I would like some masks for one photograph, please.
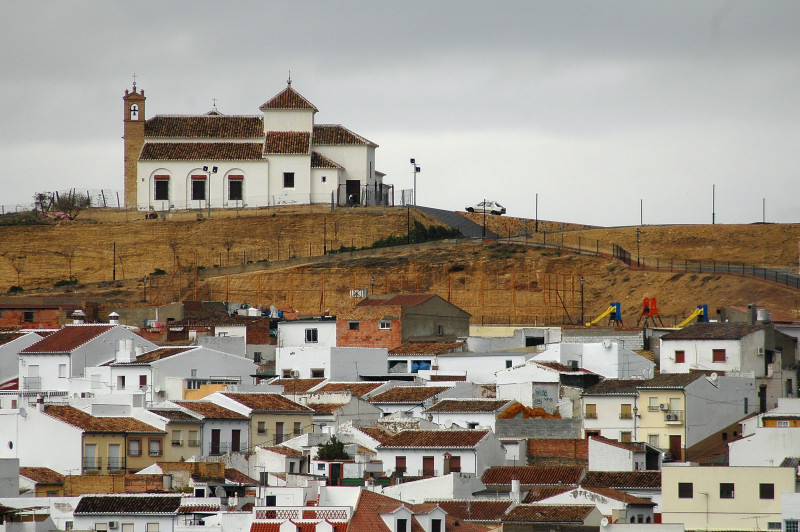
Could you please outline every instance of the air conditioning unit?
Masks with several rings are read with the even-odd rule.
[[[109,521],[108,526],[109,529],[114,529],[118,528],[118,522],[116,521]]]
[[[763,347],[758,347],[757,350],[757,355],[760,356],[764,356],[765,352],[765,348]]]
[[[662,403],[659,405],[659,409],[663,411],[669,410],[669,405],[666,403]]]
[[[667,421],[677,421],[678,419],[678,415],[676,414],[666,414],[665,419]]]

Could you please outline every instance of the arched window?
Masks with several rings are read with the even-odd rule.
[[[130,119],[133,120],[137,120],[139,112],[138,105],[134,104],[130,106]]]

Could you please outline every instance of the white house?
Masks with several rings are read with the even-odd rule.
[[[556,369],[542,365],[531,359],[522,364],[498,371],[495,376],[497,399],[514,400],[528,407],[542,408],[549,413],[558,411],[560,395],[560,372]]]
[[[638,471],[646,469],[646,451],[644,444],[626,443],[620,442],[599,436],[589,436],[588,444],[589,468],[607,471]]]
[[[373,396],[369,399],[370,403],[381,408],[384,417],[400,412],[412,417],[421,417],[423,412],[439,400],[450,397],[469,397],[472,390],[462,386],[440,386],[430,385],[428,386],[396,386]]]
[[[14,332],[0,334],[0,390],[7,389],[16,388],[14,381],[19,378],[19,360],[18,355],[20,351],[28,347],[41,340],[43,337],[35,332]],[[4,407],[2,395],[0,396],[0,407]]]
[[[272,205],[322,203],[382,205],[392,201],[388,188],[383,185],[383,174],[375,169],[376,144],[340,125],[315,123],[316,107],[292,88],[290,79],[286,88],[260,106],[261,115],[224,115],[215,108],[207,114],[192,116],[160,115],[146,120],[144,90],[126,90],[123,98],[124,126],[125,204],[142,210],[153,210],[258,207]]]
[[[336,321],[335,317],[319,317],[321,318],[304,319],[284,321],[278,323],[278,347],[335,347],[337,338],[336,333]]]
[[[638,441],[636,417],[638,410],[637,400],[638,396],[636,387],[642,380],[618,379],[606,379],[582,392],[581,400],[582,404],[584,434],[588,435],[593,434],[624,442]]]
[[[367,423],[376,421],[382,417],[383,411],[378,407],[370,403],[357,395],[350,392],[324,392],[320,393],[312,392],[299,397],[298,402],[314,410],[314,422],[319,424],[323,427],[330,427],[334,430],[342,424],[356,421]]]
[[[455,352],[436,355],[435,356],[390,354],[390,365],[406,359],[408,368],[413,368],[413,362],[427,360],[430,366],[435,369],[418,371],[421,376],[446,375],[463,375],[466,381],[478,383],[490,383],[494,381],[495,373],[501,370],[522,364],[530,357],[531,353],[511,352],[496,352],[492,353],[476,352]]]
[[[787,457],[800,457],[800,427],[757,427],[754,433],[737,440],[732,441],[728,444],[729,456],[729,466],[779,466]]]
[[[572,367],[585,369],[607,378],[625,379],[638,378],[648,378],[653,375],[655,364],[649,360],[613,341],[607,340],[599,343],[563,343],[550,346],[543,352],[535,356],[530,360],[537,361],[552,361]]]
[[[494,433],[497,416],[516,402],[512,400],[500,399],[450,398],[452,399],[442,399],[423,412],[430,421],[449,429],[454,425],[461,428],[472,429],[479,427],[490,428]]]
[[[612,517],[611,522],[641,523],[650,524],[654,523],[654,508],[656,504],[649,500],[633,496],[621,491],[608,488],[585,487],[580,486],[571,490],[536,501],[537,504],[556,505],[578,504],[583,505],[595,505],[603,515]]]
[[[358,380],[360,375],[382,375],[386,374],[387,358],[387,348],[346,347],[335,347],[325,346],[321,347],[295,346],[293,347],[277,347],[276,352],[276,373],[284,377],[295,376],[301,378],[324,378],[334,380]]]
[[[417,476],[428,477],[460,472],[480,475],[491,466],[504,463],[505,457],[502,445],[490,430],[407,430],[399,433],[377,447],[378,459],[383,462],[385,474],[401,473],[407,476]]]
[[[201,440],[203,444],[201,451],[201,456],[212,456],[224,454],[233,451],[241,451],[249,448],[249,433],[250,419],[245,415],[208,401],[168,401],[161,404],[166,407],[170,405],[177,407],[200,417],[203,421]]]
[[[174,530],[178,522],[178,515],[182,496],[169,494],[126,495],[83,495],[74,511],[74,530],[94,530],[100,532],[107,532],[114,530],[137,532],[168,531]]]

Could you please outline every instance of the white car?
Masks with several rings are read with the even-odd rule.
[[[464,209],[468,212],[489,213],[493,215],[501,215],[506,213],[506,208],[494,201],[484,201],[472,206],[468,206]]]

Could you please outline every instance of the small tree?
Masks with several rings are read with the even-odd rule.
[[[61,211],[67,214],[70,219],[74,219],[82,209],[87,208],[91,206],[91,198],[88,194],[84,196],[72,190],[62,193],[57,193],[42,192],[34,194],[34,200],[35,208],[42,212],[57,211]]]
[[[331,436],[330,442],[319,446],[317,456],[316,458],[320,460],[330,460],[351,459],[350,455],[344,450],[344,442],[338,440],[335,436]]]

